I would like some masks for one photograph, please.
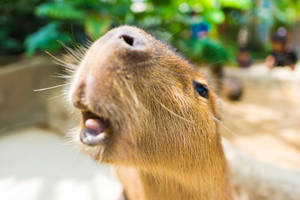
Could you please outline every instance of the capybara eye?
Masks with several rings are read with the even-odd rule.
[[[208,99],[209,97],[209,90],[207,86],[207,85],[194,81],[193,83],[194,87],[199,94],[201,96]]]

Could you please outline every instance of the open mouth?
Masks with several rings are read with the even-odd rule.
[[[107,128],[108,129],[110,125],[109,120],[98,116],[93,113],[89,111],[84,111],[83,113],[82,111],[83,121],[83,126],[82,130],[80,134],[80,139],[82,143],[92,146],[100,144],[104,144],[107,139],[109,136],[107,132]]]

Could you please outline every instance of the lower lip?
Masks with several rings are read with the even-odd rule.
[[[85,128],[83,128],[80,134],[80,139],[82,143],[87,145],[92,146],[104,144],[108,137],[108,134],[105,132],[104,131],[100,133],[96,132],[95,130]]]

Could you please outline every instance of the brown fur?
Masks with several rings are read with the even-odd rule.
[[[92,147],[82,144],[82,149],[98,160],[115,166],[127,196],[131,200],[186,200],[203,200],[228,200],[233,198],[228,169],[216,125],[215,95],[210,91],[209,99],[202,98],[193,87],[193,80],[207,84],[204,78],[185,60],[172,51],[164,44],[142,30],[134,27],[124,26],[112,30],[91,45],[73,77],[70,95],[75,106],[83,110],[90,110],[98,115],[109,119],[111,123],[108,133],[110,137],[109,143]],[[136,38],[143,48],[138,50],[130,47],[117,35],[128,34]]]

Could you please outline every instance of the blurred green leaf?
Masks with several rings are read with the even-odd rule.
[[[220,24],[224,22],[225,18],[225,17],[224,13],[220,10],[213,10],[205,12],[205,15],[208,21],[209,21],[216,24]]]
[[[156,5],[170,5],[171,4],[171,0],[152,0],[153,4]]]
[[[69,43],[70,39],[68,35],[63,33],[60,33],[58,29],[59,28],[59,24],[57,22],[53,22],[43,27],[36,32],[28,36],[25,41],[26,52],[28,56],[32,56],[35,52],[37,50],[47,50],[51,52],[55,51],[61,48],[61,45],[57,42],[59,41],[65,43]]]
[[[104,19],[99,16],[92,16],[88,18],[87,18],[85,22],[85,29],[87,33],[90,37],[95,39],[99,37],[103,34],[108,31],[111,25],[111,20],[107,19]]]
[[[247,10],[251,8],[252,8],[252,0],[219,0],[222,6],[225,7],[234,8],[236,9]]]
[[[225,47],[221,44],[215,40],[210,38],[198,39],[192,38],[187,40],[180,44],[181,47],[184,47],[184,49],[190,49],[190,54],[192,59],[199,62],[203,62],[213,64],[224,64],[224,63],[229,61],[230,57],[230,56]]]
[[[228,61],[229,57],[227,52],[226,50],[221,44],[214,40],[209,38],[204,39],[199,41],[200,42],[202,46],[202,50],[201,55],[203,60],[213,64],[218,63],[223,63],[227,61]]]
[[[41,5],[37,7],[35,11],[38,16],[46,16],[58,19],[73,19],[77,20],[84,19],[86,16],[84,11],[78,10],[73,7],[69,4],[65,3],[62,1],[63,2],[55,3],[46,3]]]
[[[22,47],[22,45],[16,40],[15,39],[8,36],[7,30],[1,29],[0,30],[0,43],[1,43],[0,47],[0,51],[2,51],[9,50],[9,51],[17,49],[21,49]]]

